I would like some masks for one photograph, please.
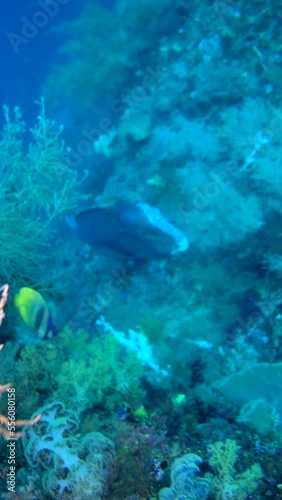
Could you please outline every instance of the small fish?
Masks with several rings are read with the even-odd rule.
[[[16,295],[14,301],[15,306],[18,310],[21,317],[26,324],[37,334],[40,339],[51,339],[56,333],[52,318],[47,305],[40,293],[28,287],[22,287]]]
[[[151,473],[155,480],[159,481],[162,480],[169,466],[169,462],[167,460],[157,457],[153,459],[152,458],[151,464],[152,470],[153,468],[152,473]]]
[[[123,403],[121,407],[119,409],[117,413],[118,417],[120,420],[124,420],[128,419],[131,415],[132,413],[132,409],[127,403]]]
[[[185,251],[189,248],[189,243],[183,232],[168,221],[164,215],[157,208],[144,203],[133,204],[120,202],[111,207],[105,208],[95,208],[87,210],[77,215],[74,221],[68,220],[69,225],[76,229],[78,237],[96,250],[107,249],[124,258],[131,258],[137,261],[141,262],[159,259],[165,259]]]

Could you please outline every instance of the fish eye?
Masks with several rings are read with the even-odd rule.
[[[164,471],[168,468],[169,464],[170,463],[166,460],[162,460],[160,464],[160,468],[163,472]]]

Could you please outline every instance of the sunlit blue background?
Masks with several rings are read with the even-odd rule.
[[[50,29],[63,21],[73,19],[83,4],[83,0],[71,0],[65,5],[61,5],[58,14],[52,19],[51,17],[45,28],[39,29],[38,34],[26,44],[19,45],[19,53],[15,54],[7,34],[14,33],[20,36],[24,22],[24,17],[30,20],[37,11],[42,10],[38,4],[38,0],[29,0],[23,5],[23,0],[13,0],[1,8],[0,51],[1,76],[0,83],[0,105],[6,104],[11,107],[19,106],[23,109],[32,111],[34,102],[40,95],[40,89],[51,64],[56,56],[56,48],[59,40],[54,36],[50,35]],[[100,0],[100,3],[109,8],[114,4],[114,0]]]

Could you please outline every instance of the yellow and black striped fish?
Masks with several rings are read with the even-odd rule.
[[[38,337],[42,339],[52,338],[56,333],[50,312],[45,301],[39,292],[27,287],[22,287],[16,295],[14,302],[23,320],[33,331],[37,333]]]

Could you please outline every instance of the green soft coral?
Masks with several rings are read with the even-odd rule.
[[[114,407],[122,402],[125,397],[131,401],[137,401],[142,395],[139,382],[143,372],[142,364],[132,352],[126,353],[111,334],[89,341],[89,336],[82,329],[72,339],[70,335],[71,331],[67,328],[60,336],[59,342],[64,345],[68,344],[68,357],[62,365],[59,372],[55,378],[57,389],[56,397],[67,405],[70,409],[79,407],[81,411],[94,407],[102,406],[109,411]]]
[[[237,473],[235,466],[238,453],[241,447],[237,445],[236,441],[229,439],[223,442],[219,441],[209,445],[208,447],[208,451],[210,455],[209,462],[214,469],[216,474],[215,476],[208,475],[211,482],[211,490],[218,500],[244,500],[248,498],[248,495],[254,492],[258,485],[259,480],[263,475],[260,465],[256,463],[242,473]]]
[[[49,341],[46,341],[41,344],[35,345],[26,345],[21,352],[20,359],[20,363],[25,374],[25,377],[29,384],[38,392],[49,393],[52,389],[52,381],[56,374],[57,374],[64,359],[64,356],[61,348],[54,343]]]

